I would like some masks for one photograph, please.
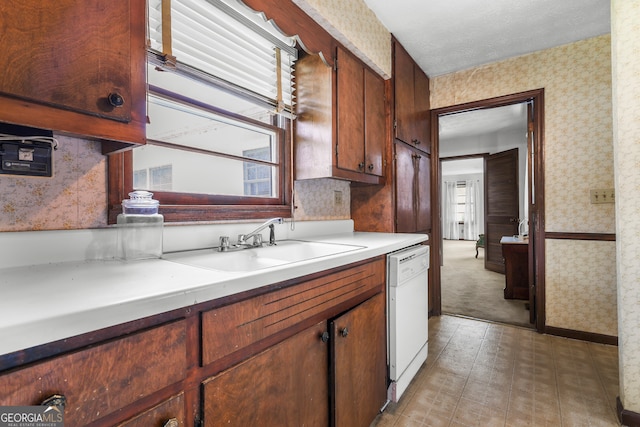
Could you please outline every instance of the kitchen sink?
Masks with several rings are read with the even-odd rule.
[[[162,256],[163,259],[170,261],[202,268],[225,271],[251,271],[273,267],[290,263],[299,262],[321,257],[329,256],[365,248],[361,246],[294,240],[278,241],[275,246],[266,246],[226,252],[220,252],[215,249],[207,249],[167,253]]]

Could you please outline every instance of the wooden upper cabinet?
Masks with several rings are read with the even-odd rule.
[[[394,106],[395,116],[394,120],[395,138],[415,147],[426,153],[430,153],[429,114],[429,81],[426,75],[398,42],[394,41],[393,47],[394,87],[395,101]]]
[[[342,47],[336,47],[335,68],[328,67],[318,55],[307,55],[296,63],[297,120],[295,125],[296,141],[295,149],[296,163],[295,179],[326,178],[330,177],[368,184],[381,184],[383,180],[384,152],[386,133],[386,105],[384,80]]]
[[[337,89],[337,148],[336,152],[338,168],[359,172],[365,171],[365,147],[364,84],[363,66],[351,55],[342,49],[337,48]]]
[[[426,74],[415,64],[414,81],[415,94],[414,97],[415,119],[415,130],[416,138],[419,143],[415,146],[422,151],[427,153],[431,153],[430,120],[430,97],[429,80]]]
[[[386,120],[385,84],[382,78],[370,70],[365,68],[364,73],[364,85],[365,91],[364,96],[365,142],[365,162],[366,172],[375,175],[382,176],[384,173],[384,159],[385,145],[387,133]]]
[[[0,59],[0,121],[84,136],[128,143],[144,143],[145,117],[145,27],[145,0],[139,0],[62,0],[44,2],[40,0],[7,0],[0,3],[0,12],[3,17],[3,32],[0,43],[3,53]]]

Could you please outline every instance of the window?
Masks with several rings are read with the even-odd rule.
[[[463,223],[465,220],[466,193],[466,185],[464,181],[456,182],[456,219],[459,223]]]
[[[248,196],[266,196],[272,193],[272,174],[269,167],[264,165],[254,163],[244,162],[244,194]],[[268,149],[260,148],[258,149],[248,150],[242,153],[244,156],[255,159],[268,160],[270,156],[270,153]]]
[[[167,221],[260,218],[272,216],[290,216],[290,132],[294,106],[293,68],[297,55],[294,39],[283,36],[271,23],[236,0],[149,0],[148,103],[147,144],[110,158],[110,174],[123,172],[124,176],[110,192],[110,222],[117,215],[121,199],[132,189],[150,190],[161,203],[161,210]]]

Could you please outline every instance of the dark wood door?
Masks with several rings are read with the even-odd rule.
[[[485,158],[485,254],[485,268],[489,270],[504,273],[505,269],[500,241],[503,236],[512,236],[517,233],[519,216],[518,198],[519,194],[518,179],[518,148],[491,155]]]
[[[0,78],[0,92],[23,99],[61,108],[125,122],[131,121],[132,96],[131,55],[131,1],[106,2],[102,0],[59,0],[52,2],[43,2],[39,0],[5,1],[0,8],[3,22],[0,63],[2,74]],[[120,95],[123,105],[116,108],[107,99],[111,93]]]
[[[415,196],[413,187],[414,177],[413,157],[415,154],[415,150],[405,144],[397,141],[394,145],[395,149],[396,197],[396,232],[416,232],[416,227],[414,201]]]
[[[328,345],[320,339],[326,328],[326,320],[276,345],[205,382],[203,389],[203,412],[204,426],[236,426],[240,427],[253,426],[275,427],[288,426],[320,426],[325,427],[329,424],[328,357]]]
[[[364,93],[365,147],[365,172],[371,174],[381,176],[383,175],[383,155],[386,137],[385,91],[383,79],[368,69],[364,69],[364,84],[365,89]]]
[[[332,404],[333,408],[332,427],[368,427],[375,418],[386,400],[386,346],[385,301],[384,294],[380,293],[330,322],[330,331],[333,354],[331,366],[333,382]]]
[[[337,53],[337,151],[337,167],[343,169],[359,172],[365,172],[364,157],[365,138],[364,127],[364,83],[363,68],[357,59],[339,47]]]
[[[416,231],[424,233],[430,232],[432,224],[431,211],[431,201],[430,197],[431,191],[431,162],[430,155],[425,153],[418,153],[414,161],[417,175],[415,185],[417,185],[416,194],[417,198],[416,203]]]
[[[398,42],[394,42],[394,68],[393,73],[394,77],[395,107],[395,138],[410,144],[415,134],[414,128],[415,126],[414,107],[414,61],[402,46]]]
[[[414,98],[416,134],[414,144],[418,149],[427,153],[431,152],[430,143],[430,103],[429,80],[426,74],[415,64],[414,77],[414,83],[415,91]]]
[[[431,218],[431,202],[430,198],[431,168],[430,155],[420,151],[415,148],[400,142],[395,142],[396,193],[396,232],[430,232],[432,223]]]

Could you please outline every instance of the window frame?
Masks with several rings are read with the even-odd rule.
[[[283,120],[283,128],[274,123],[270,125],[221,109],[215,106],[190,99],[163,89],[151,86],[148,90],[153,93],[171,98],[178,102],[189,104],[216,114],[271,129],[276,135],[277,154],[279,159],[278,188],[278,197],[233,196],[161,191],[152,191],[155,199],[160,202],[159,213],[164,215],[165,222],[185,222],[254,219],[261,219],[273,217],[291,218],[291,199],[292,176],[291,157],[291,120],[274,115],[274,120]],[[133,189],[133,150],[109,154],[108,161],[108,224],[115,224],[118,214],[122,213],[121,201],[130,197],[128,195]]]
[[[258,203],[242,205],[236,204],[222,196],[214,197],[194,197],[183,197],[179,195],[170,203],[161,201],[160,211],[164,214],[166,221],[207,221],[253,219],[263,219],[277,216],[290,218],[292,209],[292,159],[291,155],[293,142],[291,137],[292,127],[291,120],[286,120],[284,127],[284,136],[285,140],[282,171],[285,175],[281,190],[282,204],[278,205]],[[251,9],[263,12],[267,19],[274,21],[285,34],[297,35],[302,49],[309,54],[320,54],[327,65],[334,66],[333,52],[336,46],[336,40],[320,25],[293,3],[276,3],[270,0],[242,0]],[[131,146],[117,147],[118,151],[112,151],[114,146],[107,141],[103,142],[103,153],[108,155],[108,224],[115,224],[117,216],[122,210],[121,203],[133,189],[133,175]]]

